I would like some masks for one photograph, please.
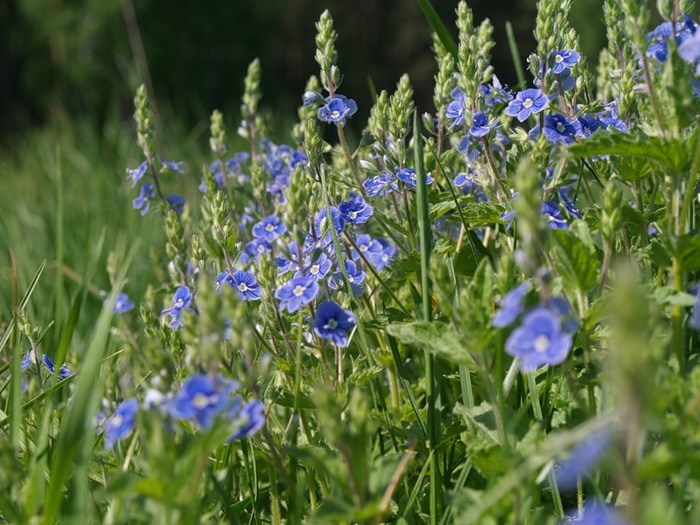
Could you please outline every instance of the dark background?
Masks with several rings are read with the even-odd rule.
[[[392,89],[403,72],[409,73],[416,90],[416,98],[420,111],[431,110],[432,82],[436,69],[431,50],[431,29],[416,0],[212,0],[208,2],[157,0],[0,0],[0,136],[5,138],[23,130],[62,118],[92,118],[99,123],[112,115],[124,120],[131,114],[134,88],[149,76],[160,106],[170,108],[187,124],[203,121],[214,108],[237,112],[246,68],[254,57],[262,59],[264,105],[268,110],[293,116],[309,75],[318,73],[314,57],[315,22],[326,7],[333,15],[338,36],[339,65],[345,77],[340,91],[358,102],[361,115],[366,115],[371,102],[369,80],[379,89]],[[472,0],[469,4],[474,12],[476,24],[488,16],[494,25],[497,45],[492,56],[497,75],[508,84],[516,83],[505,31],[506,20],[512,22],[523,61],[535,46],[533,35],[537,0]],[[601,0],[577,0],[571,20],[581,36],[583,50],[595,64],[598,50],[604,45]],[[434,6],[454,36],[455,0],[433,0]],[[139,59],[141,43],[146,60]]]

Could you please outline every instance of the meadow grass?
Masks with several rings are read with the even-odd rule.
[[[420,2],[436,32],[435,113],[418,113],[408,76],[401,76],[393,93],[380,92],[361,136],[351,137],[345,123],[356,116],[357,104],[342,93],[332,16],[325,11],[317,23],[319,78],[311,78],[287,145],[272,142],[261,106],[260,64],[254,60],[247,73],[239,126],[232,126],[215,110],[209,125],[187,133],[170,118],[158,126],[146,88],[136,91],[134,123],[111,119],[99,130],[94,123],[64,121],[21,138],[0,153],[3,188],[0,199],[0,520],[10,523],[484,523],[693,524],[700,519],[699,393],[697,332],[700,322],[695,198],[700,159],[698,124],[696,30],[689,18],[678,24],[682,3],[658,4],[668,23],[647,36],[648,11],[630,0],[605,2],[609,41],[595,83],[568,22],[569,2],[540,0],[537,22],[538,49],[530,58],[532,85],[513,92],[498,82],[488,64],[492,29],[487,21],[477,25],[464,2],[457,8],[458,41],[452,42],[428,2]]]

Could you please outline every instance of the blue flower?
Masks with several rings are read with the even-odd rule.
[[[700,283],[696,283],[690,287],[690,291],[696,296],[696,301],[692,308],[691,315],[688,320],[688,325],[691,329],[696,330],[700,330]],[[29,353],[26,355],[29,356]],[[24,370],[25,368],[21,369]]]
[[[495,314],[492,320],[492,326],[501,328],[505,327],[514,322],[517,317],[521,314],[524,308],[523,301],[524,298],[531,288],[531,283],[525,280],[522,284],[506,293],[500,303],[500,309]]]
[[[396,173],[396,177],[410,187],[415,188],[417,187],[417,177],[416,170],[412,168],[403,168]],[[434,179],[430,174],[426,174],[426,185],[432,183]]]
[[[548,97],[539,89],[531,88],[518,92],[513,100],[512,99],[506,108],[505,113],[511,117],[515,117],[522,123],[531,116],[540,112],[548,105]]]
[[[367,203],[361,195],[357,194],[358,195],[351,195],[350,199],[339,204],[338,208],[341,215],[344,220],[349,223],[353,223],[357,224],[362,223],[366,223],[373,213],[373,207]]]
[[[215,419],[234,405],[238,399],[233,394],[238,387],[238,382],[225,380],[220,376],[213,377],[210,375],[196,374],[187,378],[183,384],[181,391],[163,406],[165,410],[172,418],[183,420],[193,420],[200,428],[207,429],[211,427]]]
[[[250,437],[259,431],[264,425],[266,420],[264,412],[264,407],[263,403],[257,400],[253,400],[245,405],[239,410],[233,410],[228,416],[233,419],[237,427],[233,434],[228,438],[227,442]]]
[[[612,128],[622,132],[627,132],[627,124],[619,118],[617,111],[617,103],[613,101],[613,102],[606,104],[605,108],[602,112],[598,113],[598,117],[607,130]]]
[[[33,359],[33,353],[30,348],[30,350],[26,352],[24,359],[21,361],[20,366],[21,372],[25,372],[35,361]]]
[[[155,196],[155,192],[150,182],[145,182],[141,187],[140,191],[139,196],[133,199],[132,204],[133,208],[141,211],[141,215],[145,215],[148,211],[150,207],[150,202]]]
[[[577,485],[577,481],[587,477],[595,467],[601,457],[606,450],[610,441],[610,436],[607,432],[603,430],[587,436],[565,459],[557,463],[554,467],[559,488],[563,490],[568,490],[573,488]]]
[[[550,143],[554,143],[561,142],[567,144],[572,144],[576,135],[581,131],[580,125],[577,120],[570,121],[563,115],[558,113],[551,115],[546,115],[544,118],[543,132],[545,136]]]
[[[360,258],[360,253],[366,257],[364,258],[369,258],[369,252],[381,253],[384,247],[377,241],[372,239],[369,234],[361,234],[354,240],[359,250],[359,252],[353,249],[350,256],[354,259]]]
[[[315,234],[322,246],[328,246],[332,241],[332,233],[330,227],[332,225],[337,235],[340,235],[344,228],[345,221],[337,208],[331,205],[330,210],[331,219],[330,224],[327,218],[325,207],[316,213],[314,217],[314,226]]]
[[[542,203],[541,210],[542,214],[546,220],[549,228],[552,229],[559,229],[568,230],[569,226],[565,219],[562,217],[559,205],[553,201],[546,201]]]
[[[604,126],[603,122],[595,116],[590,114],[581,114],[577,119],[579,125],[580,131],[580,135],[583,137],[589,137],[596,131]]]
[[[575,218],[581,219],[583,216],[580,211],[576,208],[575,203],[568,197],[563,189],[559,189],[558,192],[559,199],[564,208],[569,215]]]
[[[280,302],[279,306],[280,310],[288,310],[289,314],[297,311],[304,305],[309,303],[314,300],[319,290],[319,285],[312,277],[294,277],[279,287],[275,292],[275,296]]]
[[[55,363],[48,355],[44,354],[42,357],[42,361],[45,367],[50,374],[54,374],[55,370]],[[73,372],[69,369],[63,364],[60,368],[58,374],[59,381],[73,375]]]
[[[275,215],[271,215],[255,224],[252,229],[252,233],[256,238],[271,242],[288,230],[282,221]]]
[[[130,398],[119,405],[113,415],[104,421],[104,431],[105,439],[104,448],[107,450],[113,448],[117,441],[121,440],[127,437],[133,429],[137,412],[139,407],[138,402],[135,398]]]
[[[563,331],[558,313],[546,307],[538,307],[527,314],[523,320],[522,324],[511,333],[505,344],[505,350],[510,356],[522,358],[522,371],[529,372],[545,365],[557,365],[562,363],[567,357],[573,343],[572,334]]]
[[[472,120],[472,125],[470,129],[469,128],[469,133],[472,137],[479,138],[483,137],[490,132],[491,128],[488,123],[488,118],[484,112],[478,112],[473,115]]]
[[[576,509],[568,511],[567,516],[560,522],[562,525],[566,524],[589,525],[627,525],[627,523],[618,511],[614,507],[608,506],[604,501],[591,500],[584,502],[584,509],[581,517]]]
[[[374,266],[377,271],[381,271],[383,269],[396,257],[398,250],[394,245],[389,243],[383,239],[377,239],[377,242],[382,246],[382,250],[378,252],[374,251],[369,252],[369,261]]]
[[[332,267],[332,263],[325,253],[321,252],[316,260],[312,263],[308,257],[305,261],[305,273],[297,272],[294,277],[306,276],[318,281],[324,278],[328,273]]]
[[[318,119],[325,122],[335,123],[343,128],[348,118],[355,114],[357,110],[357,106],[354,100],[346,98],[345,96],[340,95],[336,95],[333,97],[327,97],[325,100],[326,104],[320,107],[318,111]]]
[[[383,196],[393,191],[398,191],[398,186],[394,179],[394,174],[387,174],[385,175],[378,175],[370,178],[364,181],[363,185],[369,197],[373,197],[379,195]]]
[[[667,21],[660,24],[655,29],[648,33],[647,37],[650,45],[647,48],[646,55],[655,59],[662,63],[666,61],[668,57],[668,40],[673,36],[674,32],[672,23]],[[692,27],[682,22],[677,22],[675,29],[675,42],[677,47],[680,48],[684,41],[690,37],[694,31]]]
[[[127,177],[131,182],[132,189],[145,174],[147,170],[147,161],[143,161],[136,169],[127,169]]]
[[[505,230],[505,231],[509,231],[512,226],[513,223],[516,216],[516,211],[514,210],[508,210],[510,211],[503,212],[500,216],[500,220],[506,223]]]
[[[345,268],[352,291],[355,296],[361,296],[363,293],[363,289],[361,285],[365,278],[365,274],[361,269],[360,265],[351,260],[345,260]],[[329,285],[332,290],[335,290],[342,286],[344,282],[344,277],[340,269],[331,276],[329,281]]]
[[[454,180],[454,185],[462,190],[463,193],[473,195],[477,202],[484,202],[488,201],[488,198],[480,186],[476,181],[473,175],[473,168],[470,168],[470,173],[461,173],[456,176]]]
[[[252,259],[257,261],[258,257],[263,254],[269,253],[272,249],[272,245],[265,240],[261,238],[257,238],[247,243],[245,249],[246,252]]]
[[[261,288],[253,274],[242,270],[238,270],[233,273],[230,280],[225,281],[229,284],[237,291],[238,295],[241,300],[259,300],[261,297]]]
[[[354,315],[337,304],[331,301],[324,301],[317,307],[316,314],[313,324],[314,330],[319,337],[329,340],[335,344],[342,347],[346,346],[348,342],[348,332],[357,324]]]
[[[461,126],[464,122],[466,114],[465,97],[464,92],[459,87],[455,87],[450,94],[452,100],[448,105],[445,112],[445,117],[453,122],[449,125],[449,129]]]
[[[134,303],[131,301],[126,293],[120,293],[117,297],[114,304],[113,311],[114,314],[120,314],[125,313],[131,310],[135,307]]]
[[[696,66],[695,74],[700,76],[700,31],[696,31],[693,35],[685,39],[678,47],[678,54],[685,62]]]
[[[322,103],[324,100],[321,94],[311,91],[306,91],[303,95],[303,106],[307,107],[316,105]]]
[[[479,88],[487,106],[491,107],[498,103],[503,103],[511,101],[513,97],[512,93],[507,89],[503,87],[496,75],[493,76],[491,85],[485,84],[480,84]]]
[[[166,308],[161,311],[161,317],[166,315],[170,317],[169,328],[176,329],[182,325],[180,317],[183,311],[190,306],[192,299],[192,294],[187,286],[180,286],[173,295],[173,306]]]
[[[178,162],[168,161],[159,156],[159,160],[162,166],[160,171],[167,170],[176,172],[181,174],[185,174],[181,167],[183,163],[182,161]]]
[[[562,74],[566,69],[574,66],[581,58],[578,52],[571,50],[561,50],[553,53],[553,58],[554,64],[550,70],[555,74]]]

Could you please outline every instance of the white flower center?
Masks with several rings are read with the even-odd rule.
[[[337,328],[338,324],[336,320],[334,319],[329,319],[325,325],[324,328],[333,330]]]
[[[293,290],[293,296],[294,294],[297,298],[298,297],[302,296],[306,288],[305,287],[301,285],[297,285]]]
[[[275,230],[276,228],[274,224],[268,223],[265,228],[267,232],[271,232]]]
[[[523,103],[523,107],[528,108],[530,108],[533,104],[534,103],[532,99],[533,98],[526,98]]]
[[[193,401],[193,405],[198,409],[203,409],[210,405],[215,403],[219,397],[215,394],[208,396],[204,394],[200,393],[194,396]]]
[[[559,133],[563,133],[566,129],[566,127],[564,123],[562,122],[558,122],[556,126],[556,128]]]
[[[550,339],[544,335],[539,335],[534,341],[533,346],[536,352],[541,353],[545,352],[550,346]]]
[[[348,215],[351,219],[355,219],[357,216],[357,212],[355,211],[351,211]]]
[[[317,264],[313,264],[315,265],[311,266],[310,270],[309,270],[312,275],[316,275],[318,274],[320,270],[320,266]]]
[[[115,414],[112,418],[111,422],[111,426],[114,427],[118,427],[122,425],[123,419],[120,415]]]
[[[237,287],[239,291],[244,292],[248,291],[249,289],[248,285],[245,283],[243,282],[239,284],[238,285]]]
[[[340,116],[340,112],[336,110],[334,111],[332,111],[331,114],[332,118],[338,118]]]

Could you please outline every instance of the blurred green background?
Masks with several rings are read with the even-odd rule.
[[[131,101],[136,85],[149,77],[160,104],[173,109],[186,126],[205,120],[213,108],[237,111],[246,65],[255,57],[262,59],[264,105],[273,112],[292,115],[300,100],[306,79],[317,70],[314,58],[315,23],[323,9],[328,8],[335,18],[341,69],[345,77],[341,92],[356,99],[362,113],[367,114],[370,98],[368,79],[379,89],[391,89],[404,71],[410,75],[415,86],[419,110],[431,110],[430,98],[435,67],[430,49],[430,28],[415,0],[213,0],[208,2],[157,0],[6,0],[0,3],[0,134],[5,138],[21,130],[68,116],[72,118],[87,116],[100,124],[115,113],[121,119],[131,115]],[[505,34],[505,22],[512,22],[523,59],[534,49],[533,31],[537,0],[470,0],[477,22],[488,16],[495,26],[494,66],[501,80],[514,84],[514,72]],[[604,41],[601,0],[576,0],[571,20],[580,33],[583,49],[593,64]],[[432,3],[453,34],[457,0],[436,0]]]

